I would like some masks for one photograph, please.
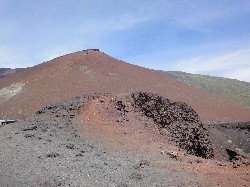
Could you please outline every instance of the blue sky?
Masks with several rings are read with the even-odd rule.
[[[234,78],[250,82],[250,0],[222,0],[218,1],[212,0],[124,0],[67,0],[0,0],[0,67],[30,67],[64,54],[89,48],[98,48],[102,51],[116,58],[145,67],[169,71],[174,70]]]

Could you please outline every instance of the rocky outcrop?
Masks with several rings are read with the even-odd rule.
[[[197,114],[191,107],[184,103],[178,102],[173,102],[156,94],[154,94],[143,92],[132,93],[132,97],[134,100],[134,106],[141,112],[148,117],[153,119],[156,124],[158,124],[159,128],[163,128],[167,129],[170,133],[173,139],[181,148],[185,149],[188,153],[205,158],[211,158],[214,156],[213,153],[212,145],[209,139],[207,130],[203,126]]]
[[[87,51],[95,51],[100,52],[100,50],[98,49],[87,49]]]
[[[173,102],[156,94],[149,93],[145,92],[135,92],[137,93],[127,94],[119,99],[115,99],[117,112],[115,112],[119,120],[116,122],[126,121],[126,113],[131,112],[139,112],[148,118],[152,119],[159,128],[163,128],[167,130],[170,134],[173,141],[176,142],[179,147],[185,150],[190,154],[205,158],[211,158],[214,156],[211,142],[210,141],[206,130],[201,123],[198,115],[191,107],[184,103],[178,102]],[[75,118],[85,107],[85,103],[96,98],[98,98],[103,94],[93,94],[74,98],[66,102],[49,106],[42,109],[35,114],[39,115],[44,113],[48,113],[56,118],[61,118],[68,119],[70,123],[72,118]],[[128,97],[131,105],[128,108],[127,104],[126,104]],[[117,97],[110,94],[104,96],[109,96],[113,98]],[[99,102],[103,102],[101,98]]]
[[[250,164],[250,155],[248,154],[240,153],[234,150],[227,148],[226,147],[226,151],[229,157],[229,162],[230,160],[233,164],[234,169],[235,168],[240,166],[243,165],[249,166]]]

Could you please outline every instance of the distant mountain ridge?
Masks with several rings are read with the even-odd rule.
[[[24,69],[26,68],[14,68],[16,69],[8,68],[0,68],[0,78],[5,76],[9,74],[15,73],[23,70]]]
[[[213,76],[204,75],[187,73],[178,71],[164,71],[158,70],[156,71],[176,80],[178,80],[184,82],[197,88],[199,88],[207,91],[211,93],[214,93],[231,100],[239,104],[247,106],[250,106],[250,83],[233,79],[226,78]]]

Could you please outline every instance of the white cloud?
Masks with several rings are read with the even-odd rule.
[[[180,1],[175,1],[167,3],[168,6],[162,6],[163,11],[161,11],[161,15],[164,15],[171,22],[179,27],[190,29],[195,31],[209,33],[214,31],[210,26],[216,23],[222,22],[226,19],[234,18],[239,15],[248,14],[250,10],[249,1],[209,1],[195,1],[191,2],[188,0],[178,0]]]
[[[5,68],[15,68],[24,67],[24,65],[27,59],[25,55],[20,51],[19,51],[16,49],[11,49],[5,46],[0,46],[0,67]]]
[[[236,79],[248,82],[250,83],[250,67],[245,67],[247,68],[241,68],[235,69],[225,73],[224,76],[229,78]]]
[[[84,33],[98,33],[103,34],[103,32],[121,31],[132,28],[134,26],[139,24],[150,20],[154,18],[153,17],[148,15],[142,15],[138,13],[131,13],[127,12],[120,15],[117,15],[109,18],[105,17],[105,19],[96,19],[94,18],[87,21],[80,27],[80,31]]]
[[[175,70],[191,73],[205,74],[226,77],[240,80],[250,82],[250,49],[246,49],[248,50],[243,50],[235,51],[230,53],[214,56],[202,56],[191,58],[193,59],[182,60],[176,63],[171,67]]]

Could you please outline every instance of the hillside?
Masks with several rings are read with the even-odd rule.
[[[173,79],[160,74],[148,69],[133,65],[127,63],[109,56],[104,53],[97,50],[85,50],[62,56],[16,73],[10,74],[6,77],[0,78],[0,118],[22,118],[32,114],[41,108],[53,103],[61,102],[71,98],[77,96],[87,93],[111,93],[115,94],[124,93],[129,93],[139,91],[145,91],[158,94],[169,99],[176,101],[184,102],[191,106],[198,114],[203,122],[225,122],[250,121],[250,109],[231,102],[220,97]]]
[[[183,72],[175,71],[157,71],[171,78],[184,82],[197,88],[200,88],[207,91],[211,93],[214,93],[231,100],[239,104],[247,106],[250,106],[250,83],[233,79],[205,75],[193,74]]]

